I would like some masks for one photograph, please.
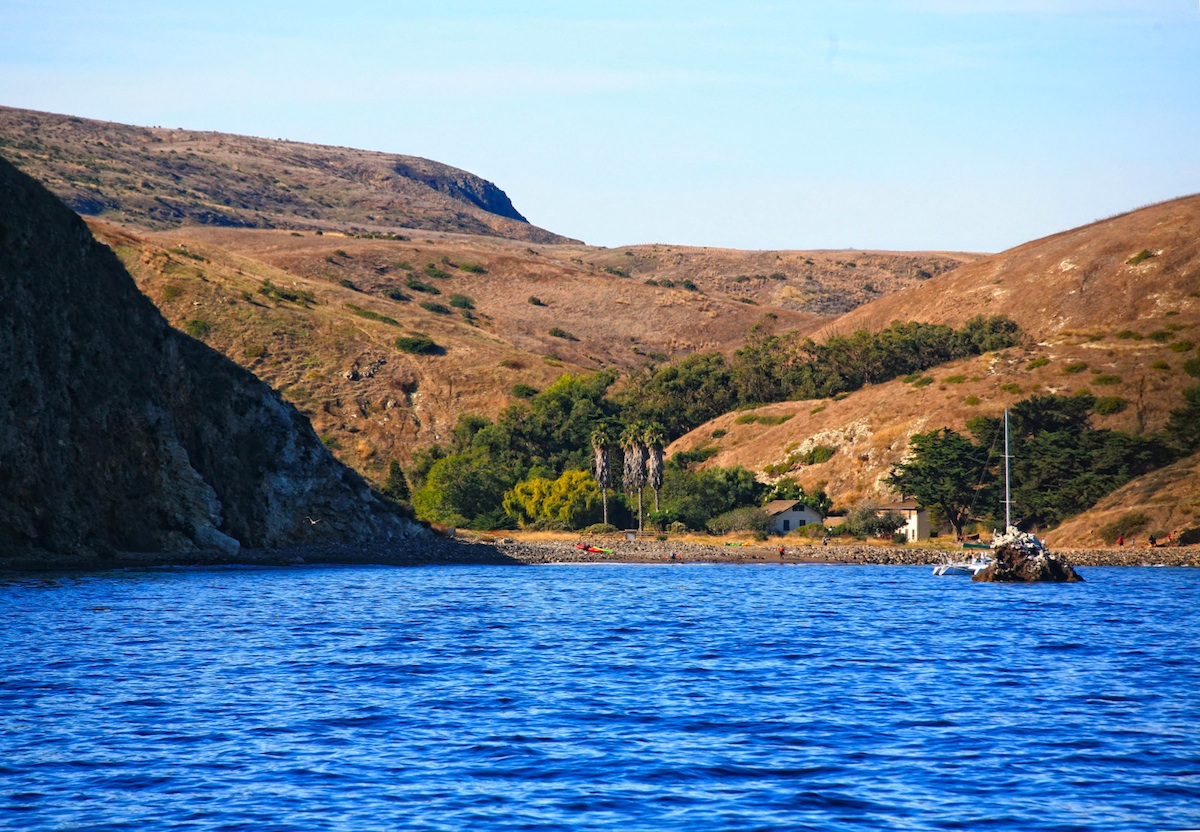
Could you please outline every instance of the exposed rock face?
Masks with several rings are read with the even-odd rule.
[[[0,515],[0,561],[72,559],[128,552],[182,552],[212,549],[228,556],[241,546],[266,547],[378,538],[404,539],[428,534],[373,495],[360,477],[333,459],[301,415],[253,375],[204,345],[172,329],[134,283],[113,253],[94,239],[80,219],[31,179],[0,159]]]
[[[992,552],[993,562],[971,578],[977,582],[1076,582],[1084,580],[1066,561],[1047,551],[1035,535],[1020,532],[1010,527],[1006,533],[994,539]]]

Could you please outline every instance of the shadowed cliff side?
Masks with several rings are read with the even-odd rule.
[[[41,186],[0,159],[0,562],[78,560],[119,554],[214,551],[228,558],[242,546],[258,548],[376,539],[409,540],[429,534],[372,494],[360,476],[331,458],[304,417],[250,373],[199,342],[172,329],[143,295],[112,252],[93,238],[81,220]]]

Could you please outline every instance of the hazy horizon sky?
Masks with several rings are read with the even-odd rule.
[[[532,223],[598,245],[665,243],[759,249],[851,248],[995,251],[1153,202],[1200,191],[1200,7],[1195,0],[846,0],[842,2],[676,2],[672,0],[557,2],[306,2],[7,0],[0,9],[0,104],[140,125],[219,131],[425,156],[495,181]]]

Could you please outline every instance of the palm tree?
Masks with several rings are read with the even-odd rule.
[[[663,481],[663,467],[665,436],[660,426],[652,423],[647,429],[642,439],[648,455],[647,466],[647,475],[648,483],[654,491],[654,509],[656,513],[660,511],[659,496]]]
[[[609,425],[601,425],[594,430],[591,436],[591,441],[594,454],[594,467],[596,479],[600,487],[602,495],[603,519],[604,524],[608,525],[607,493],[612,483],[610,460],[611,452],[614,444],[613,431]]]
[[[636,492],[638,497],[638,530],[643,530],[643,490],[646,483],[646,458],[647,454],[644,442],[646,428],[644,424],[636,422],[626,427],[621,438],[621,443],[624,454],[624,474],[623,478],[625,489],[629,492]]]

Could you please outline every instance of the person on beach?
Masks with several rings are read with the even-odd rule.
[[[785,554],[785,547],[781,545],[779,548],[779,556],[781,559],[784,558]]]

